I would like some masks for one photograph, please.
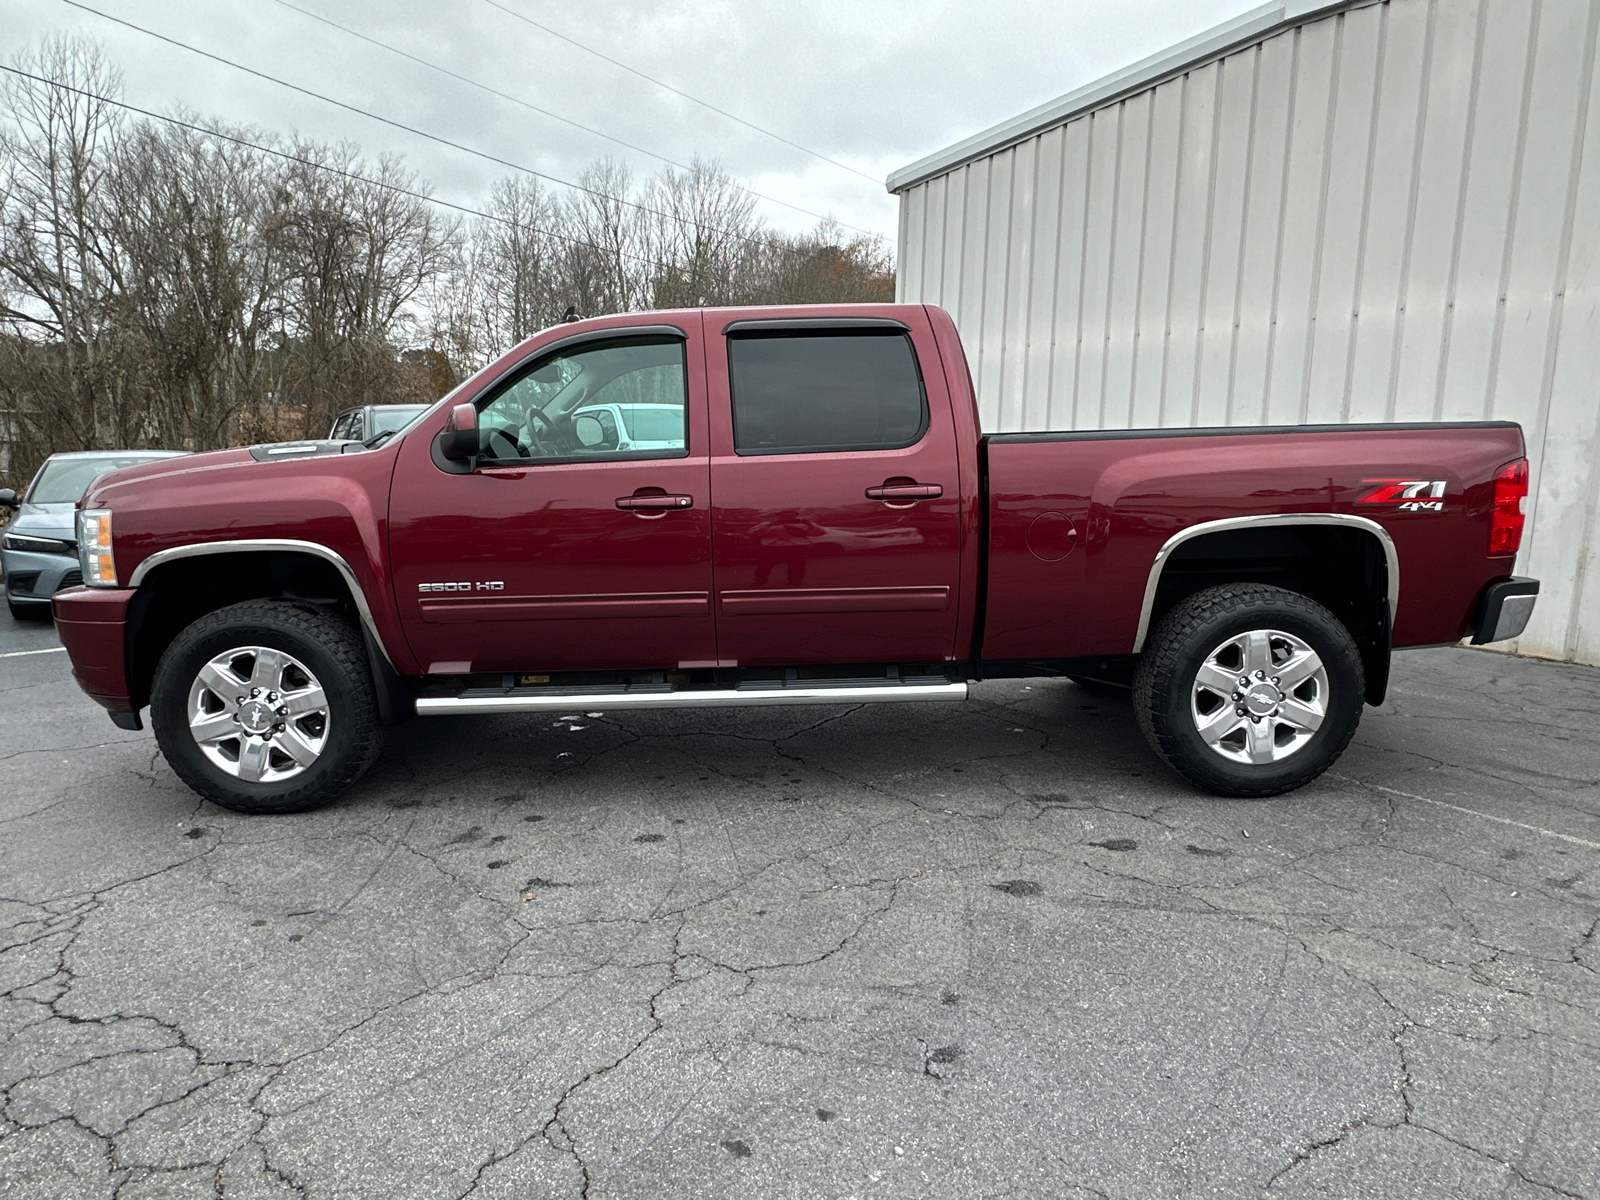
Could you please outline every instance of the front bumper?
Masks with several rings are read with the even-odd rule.
[[[1471,644],[1478,645],[1507,640],[1519,636],[1526,628],[1540,590],[1540,581],[1525,577],[1513,578],[1488,585],[1480,599]]]
[[[82,580],[79,559],[75,556],[43,552],[0,549],[0,568],[5,573],[5,598],[19,604],[35,603],[47,604],[56,591],[81,584]]]
[[[85,692],[114,715],[136,713],[128,681],[126,638],[128,604],[136,593],[133,589],[90,588],[78,586],[57,593],[53,599],[53,614],[58,635],[72,662],[73,674]]]

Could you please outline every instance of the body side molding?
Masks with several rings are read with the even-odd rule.
[[[1212,533],[1232,530],[1304,525],[1324,525],[1356,528],[1376,536],[1386,555],[1388,582],[1387,601],[1391,628],[1396,618],[1400,591],[1398,552],[1388,532],[1376,521],[1355,515],[1327,513],[1273,513],[1230,518],[1200,523],[1181,530],[1166,541],[1156,555],[1148,577],[1132,653],[1141,652],[1148,633],[1153,608],[1163,568],[1172,552],[1186,541]]]

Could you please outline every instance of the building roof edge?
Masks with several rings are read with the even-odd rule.
[[[1139,61],[993,127],[976,134],[892,172],[885,181],[888,192],[897,193],[1051,127],[1060,125],[1080,114],[1194,64],[1297,23],[1324,10],[1349,6],[1350,0],[1272,0],[1156,54]]]

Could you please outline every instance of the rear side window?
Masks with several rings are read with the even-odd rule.
[[[742,455],[896,449],[915,444],[927,429],[928,409],[918,365],[908,336],[897,331],[768,335],[735,334],[728,341],[735,450]]]

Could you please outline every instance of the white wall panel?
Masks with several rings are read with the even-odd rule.
[[[1511,419],[1523,423],[1535,476],[1522,568],[1544,580],[1544,594],[1519,649],[1535,654],[1600,663],[1600,90],[1594,86],[1600,0],[1358,0],[1341,11],[1269,29],[1247,45],[1176,68],[1156,81],[902,190],[899,295],[948,308],[964,335],[987,429],[1060,429],[1355,421]]]

